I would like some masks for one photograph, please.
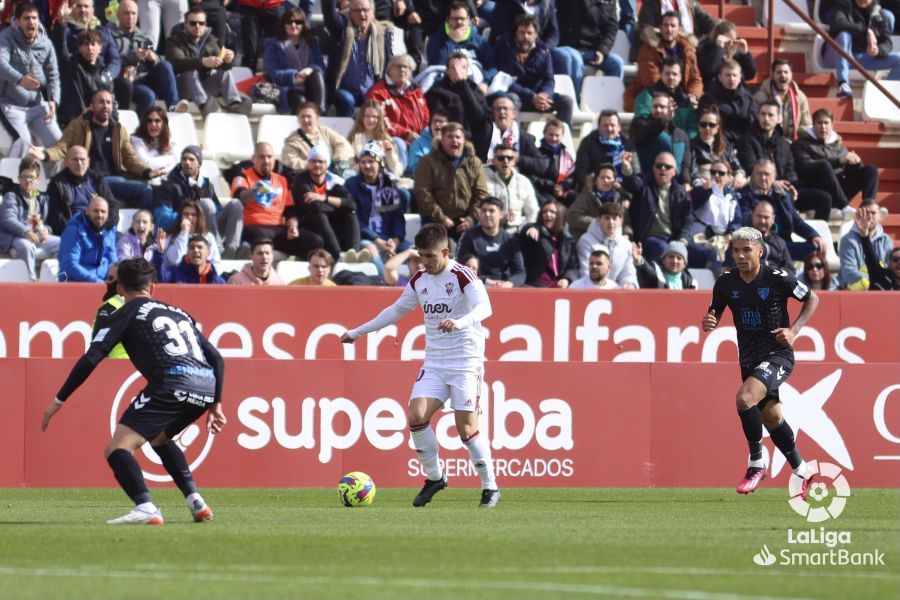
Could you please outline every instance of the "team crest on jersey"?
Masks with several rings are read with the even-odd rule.
[[[770,288],[766,287],[764,288],[758,288],[758,291],[757,289],[759,295],[762,300],[766,300],[769,295]]]
[[[445,285],[445,289],[448,296],[452,296],[454,289],[454,284],[452,281],[448,281]]]

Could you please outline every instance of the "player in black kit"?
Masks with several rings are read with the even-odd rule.
[[[135,509],[122,517],[108,521],[110,525],[129,524],[163,525],[162,513],[153,503],[141,471],[133,453],[148,441],[183,494],[195,521],[209,521],[213,513],[200,495],[183,453],[172,438],[203,414],[207,412],[207,430],[216,435],[227,422],[221,406],[224,365],[221,355],[198,330],[193,319],[183,310],[152,299],[155,270],[143,257],[121,261],[118,270],[118,292],[125,298],[125,304],[110,315],[94,337],[86,353],[76,364],[55,398],[43,414],[42,431],[46,430],[52,418],[113,347],[121,341],[132,362],[147,381],[147,385],[123,414],[105,451],[106,458],[119,484],[135,503]]]
[[[805,501],[812,478],[796,446],[793,432],[782,416],[778,387],[786,381],[794,367],[793,339],[817,309],[818,297],[808,287],[783,271],[761,264],[763,249],[761,232],[745,226],[732,235],[733,254],[737,267],[719,277],[714,287],[712,303],[702,321],[703,331],[708,332],[716,327],[726,306],[731,309],[737,334],[741,372],[743,382],[736,395],[737,409],[749,447],[750,455],[749,467],[737,488],[737,493],[746,494],[753,492],[765,477],[767,466],[764,461],[761,442],[764,423],[776,447],[783,453],[796,475],[802,479],[801,496]],[[803,302],[802,310],[792,325],[787,306],[790,297]]]

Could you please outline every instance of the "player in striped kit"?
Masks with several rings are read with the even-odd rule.
[[[418,305],[422,307],[426,332],[426,350],[425,361],[412,389],[408,414],[411,435],[420,461],[428,476],[422,489],[413,501],[413,506],[420,507],[430,502],[434,494],[448,486],[446,476],[442,473],[438,458],[439,445],[430,420],[449,398],[455,414],[457,430],[482,481],[481,508],[493,508],[501,499],[495,480],[489,442],[478,430],[479,403],[484,369],[485,332],[480,323],[491,315],[491,305],[483,284],[471,270],[449,258],[448,236],[445,229],[439,224],[427,224],[415,235],[415,244],[424,268],[412,275],[400,298],[370,321],[343,334],[340,341],[351,344],[364,334],[376,331],[397,321]]]

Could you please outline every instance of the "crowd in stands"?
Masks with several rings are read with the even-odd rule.
[[[7,155],[20,160],[17,181],[7,180],[0,212],[0,252],[24,260],[33,281],[41,259],[58,257],[60,281],[106,281],[116,261],[140,255],[155,263],[161,282],[260,285],[402,284],[420,262],[406,235],[407,214],[446,227],[457,260],[471,265],[488,287],[695,289],[690,269],[718,270],[730,266],[730,234],[746,223],[763,232],[766,263],[794,273],[814,289],[897,289],[900,285],[900,250],[884,232],[878,198],[878,170],[842,141],[828,108],[813,111],[787,60],[759,66],[733,23],[710,16],[696,0],[644,0],[636,17],[630,0],[321,0],[322,26],[312,26],[310,1],[299,6],[277,0],[214,0],[164,1],[20,0],[6,3],[0,35],[0,124],[11,141]],[[203,166],[203,149],[172,139],[170,114],[226,112],[249,115],[255,100],[298,119],[278,150],[265,141],[246,151],[251,160],[220,166],[230,197],[220,197]],[[876,0],[825,0],[818,14],[838,43],[864,66],[900,80],[900,54],[891,45],[895,15]],[[595,114],[596,127],[574,146],[570,128],[588,70],[622,79],[630,61],[638,66],[623,103],[634,115],[627,129],[615,109]],[[840,271],[829,273],[825,241],[806,218],[853,223],[839,244]],[[835,68],[837,96],[852,97],[847,62],[827,46],[823,58]],[[279,277],[274,264],[283,258],[309,262],[309,276],[290,282]],[[372,262],[376,277],[333,273],[336,263]],[[321,121],[328,113],[355,119],[346,137]],[[520,120],[522,113],[541,113],[543,131],[537,140]],[[239,64],[259,75],[253,88],[241,88],[234,74]],[[632,39],[629,57],[611,50],[620,29]],[[122,110],[136,110],[139,126],[131,135],[118,116]],[[250,260],[235,272],[223,272],[223,260]],[[747,82],[771,66],[770,77],[752,88]],[[575,95],[558,86],[559,75],[572,79]],[[52,173],[46,193],[37,188],[43,173]],[[132,223],[117,225],[125,207]]]

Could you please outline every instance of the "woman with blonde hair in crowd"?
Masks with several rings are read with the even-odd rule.
[[[392,138],[388,132],[383,109],[379,103],[374,100],[368,100],[363,103],[358,112],[355,123],[348,136],[356,157],[358,157],[368,142],[373,141],[379,144],[383,150],[385,166],[390,173],[398,177],[402,175],[405,169],[406,157],[406,144],[398,138]],[[353,166],[358,169],[358,159]]]

